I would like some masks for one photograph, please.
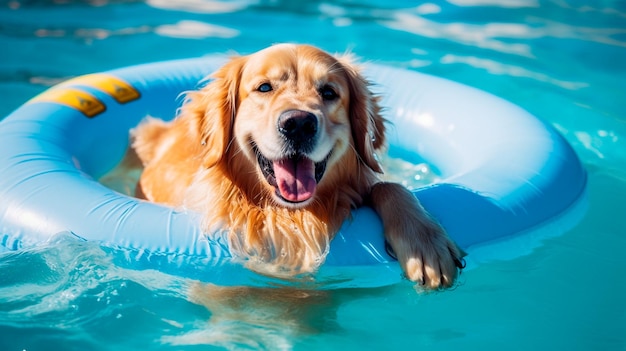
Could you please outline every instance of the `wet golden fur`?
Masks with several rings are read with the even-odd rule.
[[[439,225],[424,211],[415,197],[401,185],[379,182],[378,174],[382,171],[374,155],[384,147],[385,127],[377,99],[370,91],[367,82],[348,56],[335,57],[311,46],[280,44],[250,55],[233,58],[215,73],[211,82],[200,90],[187,93],[186,101],[176,119],[169,123],[149,117],[133,133],[133,146],[144,166],[137,193],[152,201],[199,211],[204,217],[204,225],[207,230],[226,228],[231,249],[250,263],[249,267],[267,273],[281,275],[314,272],[324,260],[330,241],[353,209],[365,204],[372,206],[382,218],[386,237],[397,256],[408,278],[430,288],[450,286],[457,276],[457,266],[461,254]],[[276,126],[280,113],[294,109],[310,112],[319,119],[319,138],[309,157],[316,162],[327,157],[326,171],[319,182],[311,199],[298,203],[282,201],[262,173],[256,158],[259,152],[270,159],[280,158],[283,150]],[[319,90],[329,86],[337,95],[336,99],[324,99]],[[270,93],[259,92],[264,81],[273,87]]]

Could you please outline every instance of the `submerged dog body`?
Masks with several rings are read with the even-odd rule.
[[[149,118],[133,132],[133,146],[144,166],[137,192],[148,200],[198,211],[203,215],[205,229],[226,229],[231,250],[243,257],[251,260],[251,268],[274,274],[313,272],[323,263],[330,241],[353,209],[364,204],[371,205],[382,218],[387,239],[398,258],[408,278],[432,288],[451,285],[457,274],[456,264],[462,256],[456,246],[422,208],[415,197],[400,185],[380,182],[378,175],[382,171],[374,154],[383,148],[385,127],[376,98],[369,90],[368,84],[348,57],[335,57],[311,46],[280,44],[251,55],[233,58],[214,74],[211,82],[199,91],[189,92],[178,117],[169,123]]]

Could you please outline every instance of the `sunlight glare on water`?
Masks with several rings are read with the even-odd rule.
[[[385,156],[380,160],[384,170],[383,178],[385,181],[396,182],[401,184],[411,190],[417,189],[424,186],[435,183],[441,178],[432,170],[429,164],[425,163],[420,163],[416,164],[402,159],[388,156]]]

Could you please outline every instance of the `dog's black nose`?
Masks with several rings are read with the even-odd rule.
[[[282,113],[279,118],[277,127],[281,135],[282,135],[297,148],[302,147],[307,147],[314,139],[317,134],[318,128],[318,120],[316,116],[309,112],[298,110],[290,110]]]

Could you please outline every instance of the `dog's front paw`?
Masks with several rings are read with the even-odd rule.
[[[439,225],[433,222],[428,223],[418,222],[403,228],[407,229],[412,228],[418,232],[405,233],[395,236],[390,245],[396,256],[407,278],[412,281],[427,289],[440,289],[452,286],[457,278],[460,271],[464,266],[463,256],[465,255],[449,237]]]
[[[417,282],[425,288],[436,289],[452,286],[456,279],[463,264],[463,258],[464,254],[448,236],[440,225],[427,213],[413,194],[399,183],[376,183],[372,188],[370,194],[370,203],[382,219],[387,241],[401,265],[407,278],[412,281]]]

